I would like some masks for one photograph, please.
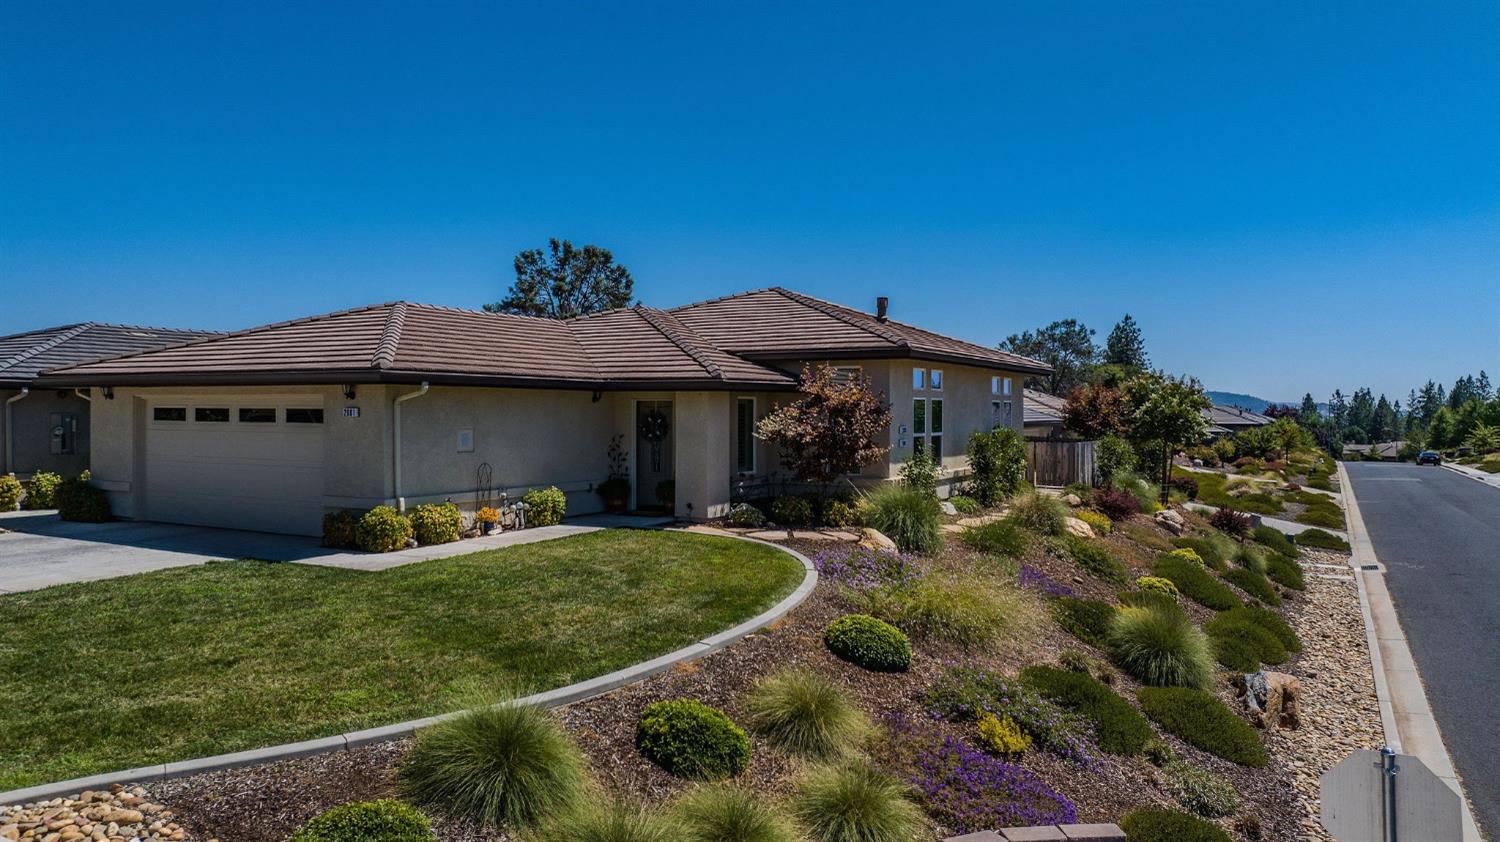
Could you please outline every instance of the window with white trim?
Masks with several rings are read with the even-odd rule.
[[[926,385],[926,369],[915,366],[912,370],[912,387],[914,391],[921,391],[925,389]]]
[[[929,382],[931,390],[942,390],[943,386],[943,374],[942,370],[936,369],[929,370]]]
[[[927,452],[936,460],[942,459],[943,407],[943,398],[913,398],[912,442],[913,454]]]
[[[186,407],[153,407],[153,420],[159,422],[187,422],[187,411]]]
[[[1006,376],[1003,380],[1002,385],[1003,389],[1002,394],[1008,396],[1012,394],[1012,378]]]
[[[834,382],[843,385],[854,381],[862,375],[862,367],[858,366],[842,366],[833,368],[833,378]]]
[[[1009,400],[996,400],[991,402],[992,410],[992,429],[1011,427],[1013,422],[1013,402]]]
[[[737,398],[736,405],[736,471],[742,474],[752,474],[756,471],[755,445],[756,399],[749,397]]]

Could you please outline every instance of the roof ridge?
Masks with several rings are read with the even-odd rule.
[[[514,313],[495,312],[486,310],[420,302],[402,302],[412,307],[432,310],[436,310],[507,319],[516,319],[536,321],[557,324],[562,324],[580,317],[573,317],[569,319],[559,319],[546,316],[537,316]]]
[[[792,300],[877,336],[899,347],[910,347],[906,338],[888,330],[876,319],[858,311],[781,287],[772,287],[773,290]],[[859,312],[860,319],[853,316],[854,312]]]
[[[13,367],[23,361],[35,357],[84,332],[93,326],[93,322],[83,322],[71,326],[62,332],[39,344],[28,348],[10,357],[0,361],[0,370]]]
[[[398,301],[391,308],[376,351],[372,359],[372,364],[375,368],[382,369],[390,368],[393,364],[403,329],[407,305],[406,301]]]
[[[769,286],[720,296],[700,301],[691,302],[667,309],[668,312],[673,312],[690,309],[704,305],[741,298],[757,294],[782,290],[780,286]]]
[[[685,329],[675,318],[664,312],[638,304],[634,309],[654,328],[689,356],[712,377],[719,380],[725,379],[722,368],[705,354],[700,344],[694,343],[708,344],[706,341]]]

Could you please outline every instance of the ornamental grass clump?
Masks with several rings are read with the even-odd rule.
[[[1066,505],[1057,498],[1037,491],[1031,491],[1017,497],[1012,504],[1008,516],[1020,525],[1041,535],[1050,536],[1061,535],[1064,531],[1068,511]]]
[[[855,750],[870,732],[872,727],[867,717],[851,703],[846,694],[829,680],[806,669],[789,668],[759,679],[748,695],[745,704],[751,729],[782,750],[798,756],[824,760],[842,756]]]
[[[1116,614],[1109,633],[1109,647],[1116,662],[1127,672],[1144,683],[1159,686],[1175,686],[1201,688],[1209,686],[1213,676],[1213,656],[1209,640],[1181,610],[1152,607],[1126,607]]]
[[[961,533],[961,540],[967,545],[982,552],[1006,558],[1016,558],[1025,553],[1033,540],[1031,534],[1018,522],[1010,518],[1004,518],[967,529]]]
[[[970,649],[980,649],[1033,628],[1040,622],[1041,612],[1027,592],[996,577],[965,573],[928,574],[905,587],[887,592],[881,602],[873,604],[872,610],[910,634]]]
[[[673,842],[798,842],[801,838],[789,819],[768,802],[763,794],[738,786],[716,784],[699,786],[678,800],[670,812],[681,833]]]
[[[627,803],[586,804],[550,821],[541,829],[526,838],[535,842],[683,842],[683,829],[670,817]]]
[[[1230,836],[1215,824],[1180,811],[1150,808],[1142,808],[1127,813],[1119,823],[1131,842],[1230,842]]]
[[[890,538],[902,551],[921,554],[931,554],[942,546],[940,523],[941,508],[936,497],[924,491],[891,482],[878,488],[866,497],[866,520],[868,525]]]
[[[584,761],[576,746],[548,712],[532,706],[507,703],[471,710],[418,732],[415,744],[397,771],[401,792],[413,801],[483,825],[522,829],[576,806],[584,786]]]
[[[1155,575],[1171,580],[1182,594],[1207,607],[1216,610],[1225,610],[1240,606],[1241,602],[1230,589],[1205,569],[1203,565],[1182,557],[1179,553],[1192,551],[1179,550],[1159,556],[1154,566]]]
[[[328,810],[313,818],[291,835],[289,842],[433,842],[436,838],[426,817],[410,806],[390,798],[375,801],[344,804]]]
[[[1066,535],[1058,540],[1064,555],[1085,571],[1107,582],[1118,585],[1126,585],[1129,581],[1129,568],[1103,545],[1074,535]]]
[[[1264,573],[1266,565],[1265,553],[1256,545],[1248,542],[1237,546],[1231,558],[1233,566],[1258,573]]]
[[[986,713],[1002,719],[1010,719],[1030,737],[1037,748],[1082,765],[1091,765],[1095,759],[1089,724],[1084,718],[1048,700],[1023,682],[1010,679],[987,669],[957,666],[948,668],[927,691],[925,702],[931,712],[953,722],[976,722]]]
[[[723,712],[696,700],[684,698],[657,702],[646,707],[637,725],[636,746],[645,757],[672,774],[685,778],[715,780],[739,775],[749,763],[752,750],[748,735]]]
[[[792,813],[814,842],[907,842],[918,837],[925,824],[921,811],[910,799],[911,789],[896,778],[861,761],[814,769],[801,781],[791,803]]]
[[[962,833],[1008,827],[1074,823],[1078,818],[1073,804],[1029,770],[978,749],[951,735],[945,735],[928,723],[915,722],[895,716],[888,722],[891,738],[877,763],[911,785],[925,811],[943,827]]]
[[[1203,690],[1184,687],[1143,687],[1136,693],[1143,712],[1166,731],[1203,750],[1230,761],[1252,767],[1264,767],[1268,762],[1266,750],[1255,730],[1212,694]]]
[[[1061,669],[1038,664],[1021,671],[1020,679],[1048,700],[1082,716],[1092,725],[1096,743],[1101,750],[1115,755],[1133,755],[1141,752],[1152,731],[1144,717],[1122,697],[1084,670]]]
[[[850,614],[839,618],[831,623],[825,631],[824,640],[830,651],[841,659],[873,671],[890,672],[904,672],[910,668],[912,652],[909,640],[902,631],[879,619],[868,615]]]

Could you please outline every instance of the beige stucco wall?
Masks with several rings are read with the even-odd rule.
[[[0,390],[0,473],[14,473],[24,476],[40,471],[48,471],[67,476],[76,475],[89,467],[90,435],[90,403],[70,390],[33,389],[24,397],[9,405],[12,424],[6,428],[5,402],[21,393],[18,389]],[[52,413],[72,413],[76,418],[77,431],[72,454],[51,454]],[[12,451],[14,455],[13,464],[7,454]]]
[[[895,477],[899,472],[900,466],[913,453],[913,398],[942,398],[944,411],[941,467],[944,487],[939,490],[947,494],[952,481],[961,478],[967,471],[966,443],[972,432],[991,430],[994,425],[992,401],[1011,400],[1011,427],[1019,434],[1023,428],[1022,386],[1024,373],[914,360],[897,360],[890,363],[889,393],[894,408],[887,476]],[[943,371],[943,389],[913,390],[913,368]],[[1011,395],[992,394],[992,377],[1011,377]]]

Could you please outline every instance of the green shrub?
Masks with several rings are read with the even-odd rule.
[[[959,514],[966,515],[971,515],[977,513],[982,507],[980,503],[972,497],[964,495],[953,495],[947,500]]]
[[[1207,567],[1216,571],[1225,571],[1227,562],[1237,544],[1221,533],[1215,532],[1201,537],[1184,536],[1173,539],[1172,544],[1178,548],[1191,549],[1196,553]]]
[[[1133,755],[1141,751],[1147,739],[1152,738],[1152,730],[1143,716],[1127,701],[1085,671],[1071,671],[1048,666],[1032,666],[1021,671],[1020,678],[1045,698],[1084,717],[1093,725],[1096,742],[1101,749],[1112,754]]]
[[[742,787],[718,784],[699,786],[684,796],[674,805],[672,812],[682,835],[676,842],[799,842],[800,836],[789,820],[771,805],[763,794]]]
[[[1106,482],[1118,474],[1132,472],[1136,469],[1137,462],[1135,453],[1129,442],[1118,436],[1108,435],[1100,439],[1096,446],[1096,467]]]
[[[325,513],[322,518],[322,545],[329,547],[347,549],[358,549],[356,533],[361,515],[351,510],[338,510]]]
[[[758,680],[746,699],[750,727],[774,745],[791,754],[818,759],[830,759],[853,751],[872,729],[867,717],[851,703],[845,694],[829,680],[805,669],[787,669]]]
[[[1267,561],[1266,574],[1269,578],[1285,587],[1295,590],[1305,590],[1306,586],[1303,570],[1299,562],[1293,559],[1278,555],[1273,555]]]
[[[1185,687],[1142,687],[1137,694],[1143,712],[1166,731],[1203,750],[1233,762],[1252,767],[1264,767],[1268,761],[1265,749],[1254,729],[1212,694],[1203,690]]]
[[[561,727],[546,711],[528,705],[502,704],[473,709],[417,732],[415,743],[397,771],[402,793],[413,801],[483,824],[522,829],[576,805],[585,783],[583,756]]]
[[[921,812],[909,797],[910,789],[896,779],[862,762],[815,769],[805,777],[792,801],[792,811],[814,842],[908,842],[919,837],[926,823]]]
[[[1230,842],[1230,836],[1213,823],[1179,811],[1151,808],[1132,810],[1121,819],[1120,824],[1130,842]]]
[[[408,541],[413,537],[413,529],[410,519],[388,506],[378,506],[363,514],[356,527],[356,541],[360,549],[369,552],[389,552],[406,548]]]
[[[1006,558],[1018,558],[1029,548],[1032,539],[1030,533],[1013,520],[1007,518],[989,522],[963,531],[960,536],[964,543],[978,550]]]
[[[993,505],[1014,495],[1021,487],[1025,480],[1026,457],[1024,444],[1020,435],[1013,429],[1004,428],[986,432],[972,432],[967,444],[967,454],[971,473],[967,492],[982,505]]]
[[[1152,764],[1159,767],[1175,760],[1175,752],[1169,744],[1163,740],[1153,736],[1147,740],[1142,749],[1142,755]]]
[[[927,690],[925,702],[930,711],[952,722],[978,722],[987,713],[1001,719],[1010,718],[1040,747],[1061,757],[1087,763],[1091,754],[1092,730],[1085,717],[1050,701],[1024,681],[1005,677],[997,672],[980,668],[954,666],[948,668]]]
[[[902,551],[923,554],[935,552],[942,546],[940,526],[940,506],[935,496],[897,484],[886,484],[868,494],[867,524],[889,537]]]
[[[1031,491],[1020,496],[1012,503],[1008,517],[1014,520],[1020,525],[1040,534],[1051,536],[1061,535],[1065,529],[1065,522],[1068,515],[1067,507],[1058,498],[1036,491]]]
[[[834,499],[826,502],[823,507],[821,518],[822,525],[834,528],[858,526],[860,518],[856,508],[843,500]]]
[[[1297,534],[1295,538],[1297,545],[1347,552],[1352,548],[1346,541],[1322,529],[1312,528]]]
[[[344,804],[326,811],[306,823],[290,837],[290,842],[432,842],[435,838],[427,818],[414,808],[395,800],[383,799],[375,801]]]
[[[1208,639],[1181,610],[1153,607],[1129,607],[1118,611],[1110,628],[1108,637],[1111,653],[1116,661],[1125,671],[1144,683],[1159,686],[1176,686],[1200,688],[1209,686],[1213,677],[1212,651]]]
[[[1144,478],[1132,472],[1115,473],[1110,480],[1110,485],[1117,490],[1125,491],[1133,497],[1142,511],[1149,513],[1159,508],[1158,502],[1159,494],[1158,487]]]
[[[935,498],[938,478],[938,467],[936,459],[926,451],[915,452],[904,462],[899,470],[900,484],[909,489]]]
[[[771,520],[779,525],[786,526],[801,526],[810,524],[813,520],[813,508],[811,503],[807,498],[796,496],[784,496],[773,499],[770,509]]]
[[[109,522],[112,518],[112,511],[106,493],[101,489],[92,485],[90,472],[86,471],[77,477],[64,480],[58,487],[55,493],[55,502],[61,519],[67,521],[95,523]]]
[[[1295,544],[1282,532],[1272,527],[1263,524],[1252,529],[1252,539],[1257,542],[1284,556],[1295,558],[1297,554]]]
[[[540,842],[682,842],[684,830],[669,817],[641,808],[622,803],[589,804],[560,815],[528,838]]]
[[[1052,601],[1053,615],[1060,627],[1084,641],[1101,648],[1107,646],[1108,634],[1117,610],[1113,605],[1100,601],[1064,596]]]
[[[22,483],[12,474],[0,475],[0,512],[16,510],[24,489]]]
[[[1250,622],[1260,626],[1275,635],[1287,652],[1300,652],[1304,646],[1289,623],[1277,612],[1261,606],[1244,606],[1219,613],[1215,619],[1223,618],[1229,620]]]
[[[1237,586],[1247,593],[1264,603],[1275,606],[1280,606],[1281,600],[1265,575],[1246,568],[1234,568],[1223,574],[1225,580]]]
[[[1225,667],[1240,672],[1255,672],[1262,663],[1273,665],[1284,663],[1288,656],[1286,648],[1275,634],[1266,628],[1240,615],[1225,611],[1204,625],[1204,630],[1213,642],[1216,657]]]
[[[1128,584],[1130,580],[1130,569],[1103,545],[1074,535],[1065,535],[1060,540],[1068,557],[1083,570],[1107,582],[1118,585]]]
[[[567,506],[566,494],[554,486],[545,489],[534,489],[523,495],[522,502],[527,506],[526,515],[526,525],[532,527],[548,526],[560,523],[565,515]]]
[[[1141,576],[1136,579],[1136,585],[1138,589],[1146,591],[1154,591],[1172,598],[1174,602],[1179,595],[1179,591],[1171,581],[1162,577],[1148,576]]]
[[[908,637],[898,629],[874,617],[866,615],[852,614],[838,618],[827,627],[824,638],[827,646],[836,656],[867,669],[888,672],[904,672],[910,667],[912,652]]]
[[[1253,642],[1238,637],[1210,634],[1210,639],[1216,661],[1227,669],[1242,673],[1256,672],[1260,667],[1257,648]]]
[[[1294,520],[1299,523],[1330,529],[1345,529],[1345,522],[1343,513],[1337,504],[1331,503],[1323,505],[1311,506],[1295,516]]]
[[[764,513],[759,509],[747,503],[737,503],[732,506],[726,517],[726,522],[729,526],[743,528],[759,528],[765,525],[766,521]]]
[[[23,502],[24,508],[32,510],[50,509],[55,507],[56,493],[62,482],[62,477],[56,473],[40,471],[35,473],[26,485],[26,494]]]
[[[1078,518],[1086,523],[1097,533],[1101,535],[1109,535],[1113,529],[1113,522],[1106,514],[1090,509],[1081,509],[1075,513]]]
[[[997,577],[960,573],[927,575],[909,584],[889,591],[872,612],[898,626],[908,633],[969,648],[984,647],[997,641],[1008,631],[1033,626],[1037,619],[1034,604],[1024,592]]]
[[[1207,607],[1217,610],[1225,610],[1239,606],[1241,602],[1228,587],[1219,581],[1202,566],[1179,556],[1169,553],[1159,557],[1154,567],[1155,575],[1171,580],[1181,593]]]
[[[429,545],[455,542],[461,537],[463,522],[462,514],[456,505],[449,502],[441,504],[426,504],[415,507],[410,514],[414,537],[420,545]]]
[[[1176,597],[1159,589],[1151,588],[1143,588],[1136,590],[1118,592],[1117,596],[1122,605],[1130,607],[1156,607],[1169,610],[1181,610]],[[1144,579],[1158,579],[1161,577],[1140,577]],[[1162,580],[1170,584],[1170,580]]]
[[[689,778],[712,780],[740,775],[748,764],[751,756],[751,743],[746,733],[723,712],[696,700],[687,698],[657,702],[647,706],[637,725],[636,745],[643,755],[672,774]]]

